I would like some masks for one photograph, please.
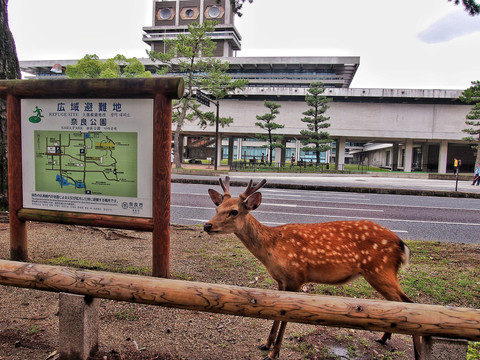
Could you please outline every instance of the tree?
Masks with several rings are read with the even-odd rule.
[[[476,149],[476,160],[475,164],[480,164],[480,81],[472,81],[472,86],[469,88],[463,91],[460,97],[461,101],[467,104],[473,104],[473,105],[470,111],[466,116],[466,120],[465,123],[470,126],[462,131],[469,135],[462,139],[471,143],[473,148]]]
[[[0,80],[11,79],[20,79],[20,70],[17,56],[15,43],[11,32],[9,28],[8,17],[8,0],[0,0]],[[7,159],[7,136],[6,103],[5,99],[0,98],[0,195],[3,195],[7,187],[8,182]]]
[[[323,82],[315,82],[310,85],[305,98],[306,103],[311,108],[301,114],[306,115],[300,120],[306,123],[308,130],[301,130],[300,133],[307,138],[301,140],[302,144],[305,145],[302,149],[304,151],[313,151],[316,155],[316,164],[320,164],[320,153],[330,149],[332,140],[329,133],[321,130],[330,127],[330,123],[327,122],[330,118],[323,115],[329,107],[327,103],[333,100],[323,95],[325,88]]]
[[[476,1],[472,0],[461,0],[464,6],[466,11],[472,16],[477,15],[480,13],[480,5],[477,4]],[[460,3],[460,0],[448,0],[449,2],[454,1],[454,4],[457,5]]]
[[[145,70],[145,66],[136,58],[127,58],[122,55],[117,54],[114,58],[108,59],[104,62],[101,61],[96,54],[90,55],[87,54],[74,65],[67,65],[66,70],[66,74],[68,78],[118,78],[123,76],[128,78],[137,77],[149,77],[153,76],[150,72]]]
[[[215,29],[216,22],[206,20],[203,24],[193,23],[188,26],[188,32],[181,34],[175,39],[169,39],[165,41],[167,52],[147,52],[153,61],[158,60],[162,62],[158,73],[164,74],[174,71],[182,74],[185,81],[185,91],[182,99],[173,103],[172,121],[177,125],[174,134],[174,163],[177,168],[181,168],[180,139],[181,132],[186,120],[192,122],[197,120],[200,127],[204,128],[215,123],[216,115],[211,111],[202,111],[200,105],[196,100],[196,91],[201,90],[208,94],[214,101],[218,101],[237,89],[243,89],[249,81],[240,79],[234,81],[227,72],[229,68],[229,62],[223,62],[218,58],[212,57],[217,44],[209,36]],[[219,122],[222,127],[234,122],[232,117],[220,117]]]
[[[274,148],[284,148],[284,145],[276,142],[278,140],[282,140],[284,135],[276,135],[272,132],[285,127],[285,125],[279,124],[274,122],[276,116],[280,113],[279,109],[282,105],[266,100],[264,102],[264,106],[268,108],[270,112],[268,112],[263,115],[257,115],[256,118],[261,121],[255,123],[255,125],[267,131],[267,134],[256,134],[255,137],[260,140],[267,141],[268,145],[261,146],[269,149],[269,152],[267,160],[271,166],[272,164],[272,156]]]
[[[480,12],[480,5],[477,4],[475,0],[461,0],[465,8],[465,9],[471,16],[478,15]],[[236,13],[238,16],[242,16],[242,13],[240,11],[242,7],[246,0],[229,0],[233,9],[234,13]],[[460,0],[448,0],[449,2],[454,1],[454,5],[459,5],[460,1]],[[248,0],[249,4],[253,2],[253,0]],[[220,4],[220,0],[217,0],[217,3]]]
[[[242,7],[246,0],[229,0],[231,4],[233,11],[233,12],[239,16],[242,16],[242,14],[240,11]],[[217,4],[221,4],[221,0],[217,0]],[[254,1],[252,0],[248,0],[249,3],[251,3]]]

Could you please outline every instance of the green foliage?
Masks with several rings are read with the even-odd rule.
[[[273,131],[284,128],[286,125],[279,124],[274,121],[276,117],[280,112],[279,109],[282,105],[266,100],[264,102],[264,106],[268,108],[270,112],[268,112],[263,115],[257,115],[255,119],[260,120],[254,124],[267,132],[266,134],[255,134],[255,137],[260,140],[268,142],[263,147],[267,148],[268,147],[270,151],[268,155],[268,161],[271,166],[272,162],[272,156],[274,148],[283,148],[286,146],[275,141],[282,140],[284,135],[273,134]]]
[[[480,163],[480,95],[480,81],[472,81],[472,86],[462,92],[462,94],[459,98],[461,101],[467,104],[472,104],[472,107],[470,111],[466,116],[466,120],[465,123],[469,126],[461,131],[463,132],[469,134],[462,139],[471,143],[473,148],[477,150],[476,164]]]
[[[242,9],[243,4],[247,1],[252,4],[253,0],[233,0],[229,0],[230,2],[234,13],[238,15],[240,18],[242,15],[243,14],[239,11]],[[220,4],[221,2],[220,0],[216,0],[217,4]]]
[[[102,70],[102,63],[99,59],[97,55],[93,54],[94,55],[88,55],[88,54],[78,61],[76,65],[67,65],[66,70],[66,74],[68,78],[78,79],[79,78],[99,78]]]
[[[113,58],[107,60],[103,63],[96,54],[90,55],[87,54],[74,65],[68,65],[66,69],[66,74],[68,78],[78,79],[81,78],[119,78],[123,76],[128,78],[137,77],[150,77],[153,75],[148,71],[146,71],[144,66],[137,58],[127,58],[122,55],[117,55]]]
[[[467,355],[467,360],[476,360],[480,359],[480,342],[469,342],[468,350]]]
[[[480,5],[477,4],[475,0],[461,0],[464,6],[466,11],[472,16],[477,15],[480,13]],[[449,2],[454,1],[454,4],[457,5],[460,3],[460,0],[448,0]]]
[[[133,304],[129,304],[129,307],[125,310],[121,310],[115,313],[114,315],[115,319],[119,320],[132,321],[136,321],[140,318],[139,317],[135,312],[135,305]]]
[[[233,80],[227,72],[230,64],[212,56],[217,44],[209,37],[215,30],[216,21],[206,21],[202,24],[194,23],[188,25],[188,32],[179,35],[174,39],[166,39],[165,44],[166,52],[148,52],[149,57],[154,61],[160,61],[158,74],[166,74],[170,72],[182,73],[185,83],[185,91],[183,99],[173,102],[173,120],[177,125],[174,136],[175,149],[174,154],[176,167],[181,167],[179,149],[179,141],[180,133],[185,121],[193,122],[198,120],[198,125],[202,128],[214,125],[217,115],[211,111],[204,111],[200,104],[196,101],[195,92],[200,90],[207,94],[215,103],[237,89],[242,89],[247,85],[248,80]],[[233,117],[219,117],[219,123],[223,128],[233,122]]]
[[[35,335],[39,333],[41,329],[39,325],[33,324],[35,325],[31,325],[29,330],[29,334],[31,335]]]
[[[320,164],[320,153],[331,149],[331,145],[332,140],[329,133],[323,129],[330,127],[330,123],[327,122],[330,118],[323,115],[329,107],[327,103],[333,100],[323,95],[325,88],[323,82],[315,82],[310,85],[305,100],[307,104],[310,108],[301,114],[306,115],[300,120],[306,123],[308,130],[301,130],[300,133],[307,138],[301,140],[304,147],[301,149],[306,152],[309,151],[313,151],[316,155],[316,163]]]

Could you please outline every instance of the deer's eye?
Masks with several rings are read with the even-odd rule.
[[[229,216],[234,216],[238,215],[238,210],[232,210],[229,212]]]

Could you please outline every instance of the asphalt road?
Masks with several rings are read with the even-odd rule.
[[[480,243],[480,199],[438,197],[341,192],[296,190],[265,188],[261,190],[263,197],[262,204],[252,214],[265,225],[274,226],[287,223],[310,223],[343,220],[370,219],[390,229],[399,235],[402,239],[442,241],[464,243]],[[215,214],[215,206],[208,196],[207,189],[214,188],[220,192],[220,186],[172,183],[171,214],[171,222],[179,224],[203,224]],[[234,197],[245,189],[231,186],[231,191]]]

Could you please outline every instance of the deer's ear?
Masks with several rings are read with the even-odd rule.
[[[208,194],[209,192],[210,197],[215,205],[218,206],[223,202],[223,196],[218,192],[212,189],[208,189]]]
[[[247,210],[251,211],[256,209],[261,203],[262,197],[261,193],[255,193],[250,196],[244,201],[244,205],[246,206]]]

